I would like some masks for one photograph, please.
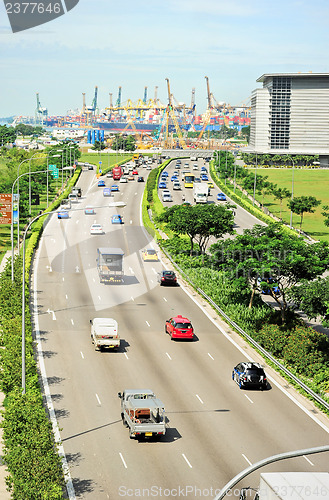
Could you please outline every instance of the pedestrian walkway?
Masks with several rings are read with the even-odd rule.
[[[8,500],[12,497],[6,488],[5,477],[8,475],[6,467],[2,460],[3,453],[2,450],[3,443],[2,440],[3,432],[1,427],[0,430],[0,500]],[[11,251],[7,251],[0,264],[0,275],[2,272],[6,264],[7,260],[11,255]],[[4,394],[0,392],[0,410],[4,409],[3,408],[3,403],[5,396]],[[0,420],[1,422],[1,415]]]

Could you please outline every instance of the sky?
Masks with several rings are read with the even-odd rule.
[[[170,81],[171,91],[178,102],[191,103],[191,92],[194,87],[197,114],[206,111],[207,99],[205,75],[209,77],[210,89],[217,101],[235,105],[248,104],[252,90],[263,86],[255,80],[265,73],[305,72],[322,73],[329,72],[329,32],[328,28],[329,8],[328,0],[181,0],[80,0],[76,7],[60,17],[40,26],[12,34],[4,3],[0,1],[0,118],[15,115],[34,115],[36,104],[36,92],[40,97],[41,105],[48,108],[48,115],[63,115],[70,109],[82,108],[82,93],[86,92],[86,104],[92,104],[95,86],[98,86],[98,105],[101,110],[109,105],[109,93],[113,93],[113,103],[118,97],[118,87],[122,86],[122,101],[143,99],[144,87],[148,86],[148,98],[154,97],[154,88],[158,85],[158,97],[164,103],[168,102],[166,78]]]

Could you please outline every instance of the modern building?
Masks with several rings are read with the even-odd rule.
[[[292,154],[319,155],[321,165],[329,167],[329,73],[274,73],[262,75],[256,82],[263,82],[263,87],[253,90],[251,97],[250,143],[246,151],[271,154]]]

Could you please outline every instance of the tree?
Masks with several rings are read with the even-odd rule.
[[[274,198],[280,200],[280,218],[282,221],[282,203],[283,199],[287,198],[291,196],[291,192],[286,188],[279,188],[276,186],[272,191]]]
[[[227,240],[217,243],[211,247],[214,265],[220,270],[230,271],[234,277],[247,277],[251,290],[251,298],[249,306],[251,308],[254,295],[259,286],[259,281],[270,278],[279,289],[280,295],[276,294],[273,286],[269,286],[269,293],[276,302],[281,312],[281,320],[284,325],[288,306],[286,299],[286,293],[288,289],[297,284],[303,279],[312,280],[321,275],[329,266],[329,243],[321,242],[309,245],[299,238],[294,238],[284,232],[280,223],[275,223],[268,226],[255,225],[252,229],[246,229],[242,235],[238,235],[232,240]]]
[[[323,212],[321,212],[321,216],[322,214],[325,218],[324,223],[328,228],[329,224],[329,207],[328,205],[324,205],[323,208]]]
[[[294,302],[295,306],[303,311],[309,319],[316,319],[317,317],[321,317],[322,326],[329,327],[329,277],[324,278],[319,278],[311,282],[304,280],[289,290],[287,296]]]
[[[314,213],[316,207],[321,204],[321,201],[312,196],[300,196],[302,197],[297,197],[292,200],[288,201],[288,206],[292,212],[296,214],[301,216],[300,223],[300,231],[302,227],[303,216],[305,212]]]
[[[101,141],[95,140],[93,147],[91,149],[93,150],[100,151],[105,149],[106,147],[103,141]]]
[[[242,135],[247,141],[249,145],[250,135],[250,124],[249,126],[243,127],[242,126],[241,133]]]
[[[202,205],[198,204],[193,206],[189,205],[176,205],[165,210],[161,215],[157,217],[157,221],[167,223],[170,230],[179,235],[187,235],[190,239],[190,255],[193,255],[193,247],[194,241],[198,243],[201,253],[204,253],[208,242],[211,236],[219,238],[225,234],[233,234],[234,217],[233,212],[224,206],[208,205]]]
[[[15,129],[12,127],[7,127],[7,125],[3,125],[2,127],[0,124],[0,142],[1,146],[3,146],[10,143],[14,143],[17,135]]]

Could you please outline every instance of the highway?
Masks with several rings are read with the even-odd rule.
[[[88,205],[97,206],[95,215],[85,215],[83,210],[70,210],[70,220],[58,220],[54,214],[45,228],[34,266],[35,294],[42,349],[49,387],[77,499],[94,500],[147,497],[213,498],[220,488],[247,466],[265,457],[286,451],[329,444],[329,421],[316,412],[305,411],[278,387],[280,379],[267,367],[266,372],[272,376],[268,391],[240,390],[231,378],[232,368],[253,351],[234,334],[223,332],[221,319],[184,285],[173,288],[159,287],[156,274],[163,269],[162,262],[142,262],[141,250],[155,245],[141,226],[140,204],[145,184],[134,181],[119,185],[121,190],[111,198],[104,198],[93,171],[81,173],[79,184],[83,190],[83,197],[75,206],[80,209]],[[121,424],[119,392],[131,388],[151,388],[166,406],[167,434],[158,442],[140,442],[129,439],[128,430]],[[96,266],[96,249],[100,246],[121,247],[125,253],[124,261],[125,279],[123,285],[105,285],[99,283]],[[118,352],[96,352],[90,340],[90,319],[97,316],[116,318],[123,344]],[[192,321],[196,335],[195,342],[172,341],[164,332],[164,321],[175,314],[183,314]],[[328,455],[320,454],[306,458],[300,458],[267,467],[265,471],[328,471]],[[105,230],[105,235],[90,235],[90,224],[101,223]],[[236,225],[252,224],[244,212],[237,211]],[[110,219],[113,213],[123,214],[124,225],[112,225]],[[242,485],[258,486],[260,473],[254,473]],[[126,208],[108,208],[112,200],[126,202]],[[141,168],[141,174],[146,178],[147,171]],[[106,179],[107,187],[114,182]]]

